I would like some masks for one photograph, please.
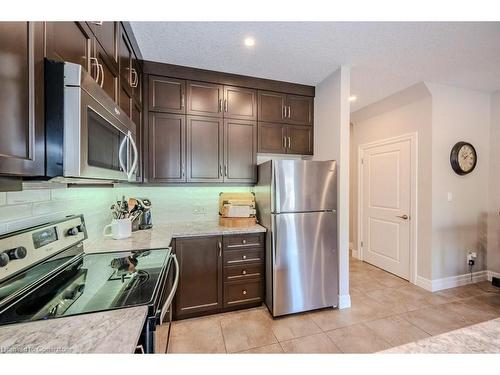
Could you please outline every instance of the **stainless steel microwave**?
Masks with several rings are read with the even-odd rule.
[[[80,65],[71,63],[45,60],[45,112],[46,144],[46,176],[55,181],[86,182],[135,181],[139,158],[136,142],[136,126],[130,119],[116,104],[101,87],[104,82],[99,83]]]

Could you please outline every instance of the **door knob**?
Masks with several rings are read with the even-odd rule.
[[[407,220],[409,218],[406,214],[401,216],[395,216],[404,220]]]

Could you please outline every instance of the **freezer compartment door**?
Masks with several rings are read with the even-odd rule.
[[[331,212],[293,213],[273,215],[273,233],[274,239],[272,256],[273,260],[272,275],[272,286],[273,298],[271,311],[273,316],[277,316],[333,306],[338,306],[338,262],[337,239],[337,224],[336,211]]]
[[[278,213],[285,212],[298,212],[331,210],[337,208],[336,171],[336,161],[331,161],[280,160],[275,162],[274,169],[275,202],[274,212]]]

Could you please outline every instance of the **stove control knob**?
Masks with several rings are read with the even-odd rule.
[[[9,251],[8,254],[9,258],[12,260],[18,259],[22,259],[26,257],[27,253],[27,251],[25,247],[21,246],[19,247],[18,247]]]
[[[8,255],[9,254],[4,253],[0,253],[0,267],[4,267],[8,264],[10,259]]]
[[[79,232],[78,227],[74,227],[67,230],[67,235],[70,236],[76,236]]]

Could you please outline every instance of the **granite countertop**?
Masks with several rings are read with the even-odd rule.
[[[404,354],[415,353],[452,353],[456,354],[469,353],[500,353],[500,318],[488,321],[442,334],[417,341],[383,351],[382,353],[394,353]]]
[[[0,353],[129,353],[134,353],[137,344],[147,315],[147,306],[134,307],[109,311],[24,323],[0,326]]]
[[[140,249],[146,249],[165,248],[169,246],[173,238],[219,235],[224,235],[265,232],[267,230],[262,226],[257,224],[247,227],[224,227],[219,225],[217,221],[213,221],[207,222],[202,221],[198,222],[181,222],[169,224],[155,224],[152,229],[133,232],[130,238],[119,240],[115,240],[110,237],[101,237],[97,239],[85,241],[84,248],[86,253],[104,252],[125,251]]]

